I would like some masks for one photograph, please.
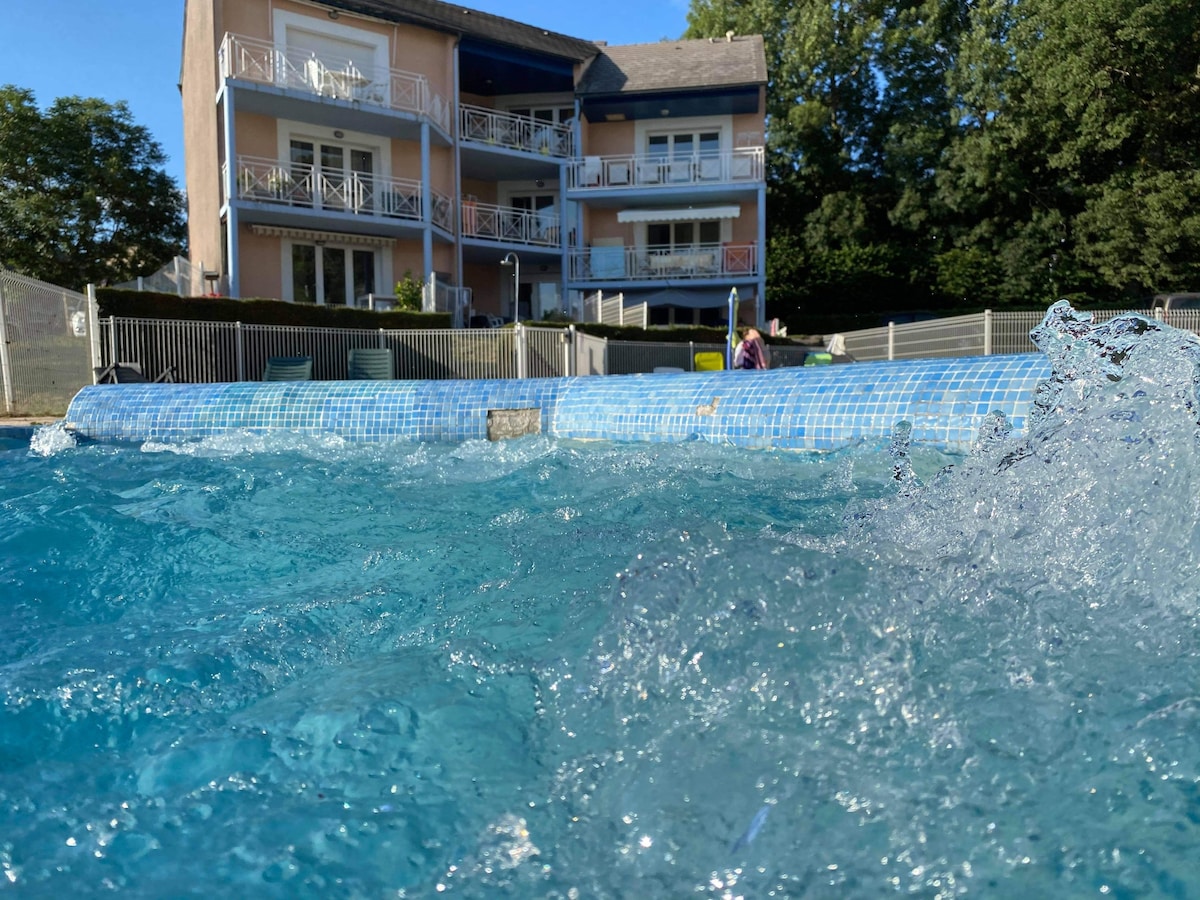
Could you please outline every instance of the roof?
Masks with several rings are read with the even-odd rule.
[[[576,90],[581,95],[603,95],[704,89],[765,84],[767,80],[764,44],[761,35],[672,41],[602,47],[599,54],[587,67]]]
[[[321,5],[390,22],[411,24],[447,33],[472,37],[481,40],[581,62],[593,57],[600,49],[593,42],[567,36],[498,16],[435,0],[320,0]]]

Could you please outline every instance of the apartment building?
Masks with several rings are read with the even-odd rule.
[[[614,46],[583,40],[435,0],[185,0],[182,82],[191,258],[218,273],[228,295],[362,306],[373,295],[388,295],[405,275],[436,284],[438,303],[460,315],[490,313],[524,321],[575,308],[586,294],[623,292],[627,303],[647,301],[655,324],[724,322],[730,287],[738,288],[743,321],[762,321],[765,234],[764,125],[766,70],[762,38],[755,36]]]

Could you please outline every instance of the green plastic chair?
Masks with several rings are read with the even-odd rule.
[[[269,357],[263,377],[263,382],[298,381],[312,380],[312,357],[306,356],[302,357]]]
[[[348,378],[352,380],[394,380],[394,368],[391,350],[383,348],[351,348],[348,352]]]
[[[805,367],[809,366],[828,365],[832,363],[832,353],[821,351],[816,352],[810,352],[806,353],[803,363]]]
[[[712,351],[710,352],[700,352],[695,354],[695,371],[710,371],[723,370],[725,361],[724,354],[718,352]]]

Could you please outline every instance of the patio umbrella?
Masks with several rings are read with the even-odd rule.
[[[732,369],[733,349],[735,345],[735,332],[736,314],[738,299],[736,286],[731,288],[728,299],[728,336],[726,350],[726,369]]]

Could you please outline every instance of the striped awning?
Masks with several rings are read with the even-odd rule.
[[[394,245],[397,241],[393,238],[370,235],[350,234],[320,230],[293,228],[255,223],[250,226],[252,233],[260,236],[277,237],[309,243],[326,243],[331,244],[376,247],[382,248]]]
[[[736,218],[740,216],[741,208],[737,206],[712,206],[710,207],[694,207],[667,209],[628,209],[619,211],[617,217],[619,223],[644,222],[696,221]]]

